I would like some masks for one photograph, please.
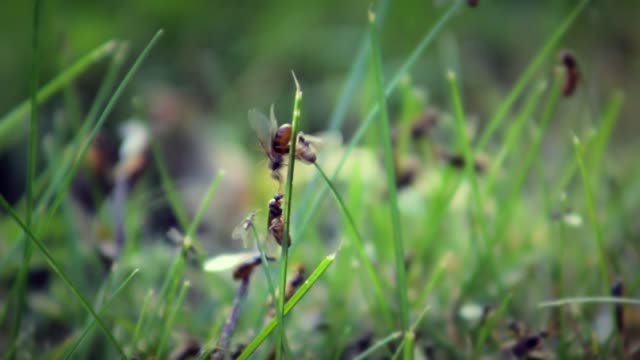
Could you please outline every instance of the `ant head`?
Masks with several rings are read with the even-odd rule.
[[[576,61],[575,55],[571,52],[567,50],[566,50],[561,53],[561,60],[563,64],[567,67],[571,68],[575,67],[577,62]]]

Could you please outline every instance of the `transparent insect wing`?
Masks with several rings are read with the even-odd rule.
[[[249,120],[251,126],[254,130],[263,149],[268,155],[270,152],[270,146],[271,140],[277,129],[277,124],[275,123],[259,111],[255,109],[251,109],[248,114]]]
[[[270,108],[270,126],[273,130],[274,134],[278,127],[278,123],[275,114],[274,105],[272,104]]]
[[[314,148],[323,142],[323,139],[317,136],[310,135],[302,132],[301,130],[298,134],[299,134],[299,139],[304,139],[304,144],[307,145],[313,146]]]
[[[247,216],[241,223],[236,226],[232,232],[232,239],[238,241],[242,241],[244,248],[247,248],[251,241],[252,226],[254,226],[254,221],[256,214],[256,210]]]
[[[342,136],[339,132],[333,131],[326,131],[328,132],[323,132],[312,135],[301,132],[299,132],[299,136],[303,137],[306,143],[308,143],[313,151],[333,150],[340,149],[343,144],[343,140]]]
[[[211,258],[206,261],[203,266],[204,270],[208,272],[217,272],[226,271],[234,268],[255,258],[257,253],[252,251],[250,252],[228,253],[219,255]]]
[[[236,226],[232,232],[232,239],[236,241],[242,241],[243,248],[247,248],[249,246],[250,240],[250,231],[249,229],[245,230],[243,224],[239,224],[241,225]]]

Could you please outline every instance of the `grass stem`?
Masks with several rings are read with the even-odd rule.
[[[396,285],[399,299],[400,309],[400,318],[401,328],[403,332],[407,331],[409,326],[407,288],[404,260],[404,250],[402,237],[400,215],[398,207],[398,202],[394,160],[391,139],[389,119],[386,104],[386,99],[384,91],[382,63],[378,33],[375,24],[375,14],[369,12],[369,24],[371,39],[371,59],[374,69],[378,107],[380,109],[379,118],[380,134],[384,152],[384,159],[389,197],[389,208],[393,233],[393,240],[396,264]]]
[[[284,310],[285,302],[284,295],[286,290],[287,282],[288,251],[289,247],[288,244],[292,241],[289,237],[290,231],[291,208],[293,192],[293,182],[297,136],[299,129],[299,125],[301,114],[302,91],[293,71],[292,73],[296,87],[292,118],[292,130],[291,134],[288,170],[285,186],[285,203],[283,215],[284,219],[284,231],[281,249],[280,268],[280,294],[277,307],[279,308],[277,313],[278,321],[278,337],[276,351],[276,359],[281,359],[281,357],[286,334],[284,318]]]
[[[67,286],[81,303],[85,310],[90,313],[103,331],[109,340],[124,359],[126,356],[122,348],[113,335],[109,330],[106,325],[98,315],[87,300],[73,283],[68,276],[62,269],[58,262],[53,257],[42,241],[35,236],[18,215],[3,196],[0,195],[0,205],[21,228],[26,233],[28,238],[37,246],[51,267]]]
[[[34,3],[32,44],[33,58],[31,72],[31,98],[30,102],[32,110],[31,115],[28,148],[28,155],[26,177],[26,207],[25,224],[27,228],[31,228],[32,224],[32,216],[34,205],[34,181],[36,170],[38,143],[38,108],[37,95],[39,84],[39,41],[41,1],[37,0]],[[9,359],[14,359],[16,346],[19,336],[22,323],[22,317],[26,310],[26,285],[27,275],[33,251],[31,242],[25,239],[24,243],[22,263],[17,277],[16,308],[16,317],[11,335],[11,342],[13,349],[9,355]]]

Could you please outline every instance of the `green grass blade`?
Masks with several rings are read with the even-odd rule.
[[[631,298],[611,297],[577,297],[573,298],[568,298],[560,299],[549,301],[542,302],[538,304],[538,307],[552,307],[572,305],[587,304],[620,304],[633,305],[640,306],[640,300]]]
[[[611,276],[606,256],[606,252],[604,246],[604,238],[597,213],[594,199],[593,188],[590,181],[591,177],[584,163],[583,149],[582,145],[577,137],[573,137],[576,159],[579,167],[582,179],[588,214],[595,235],[599,258],[599,262],[602,278],[604,282],[603,290],[607,293],[611,287]]]
[[[39,40],[40,22],[41,4],[40,0],[36,0],[34,6],[32,43],[33,59],[31,73],[31,99],[30,103],[32,108],[29,134],[26,189],[26,207],[25,224],[27,228],[31,228],[32,224],[32,215],[34,203],[34,181],[36,169],[38,137],[38,108],[37,95],[39,84]],[[18,340],[22,321],[22,316],[26,309],[26,279],[32,255],[32,245],[30,241],[24,240],[23,259],[18,275],[17,280],[16,320],[12,329],[11,342],[13,348],[9,355],[9,359],[14,359],[17,340]]]
[[[583,0],[575,6],[575,7],[563,22],[558,27],[524,71],[508,95],[500,105],[482,133],[479,138],[477,146],[477,151],[486,147],[497,129],[499,129],[509,112],[515,102],[535,75],[538,70],[543,64],[569,29],[578,16],[584,9],[590,0]]]
[[[411,331],[409,331],[405,333],[403,345],[403,359],[405,360],[409,360],[413,359],[414,352],[415,338],[415,334]]]
[[[86,138],[97,112],[107,98],[109,90],[113,87],[117,75],[125,60],[128,47],[124,44],[118,44],[116,48],[115,52],[106,74],[99,88],[96,98],[76,135],[71,143],[59,158],[63,159],[61,161],[53,162],[41,173],[36,183],[36,188],[38,193],[43,191],[34,210],[35,215],[45,210],[47,206],[60,188],[63,180],[73,163],[72,149],[78,148],[80,143]],[[22,236],[19,241],[26,241],[26,236]]]
[[[426,299],[441,277],[446,267],[450,257],[449,255],[445,255],[445,257],[440,261],[439,265],[435,271],[431,276],[426,286],[420,301],[419,303],[426,303]],[[410,333],[414,335],[418,326],[422,320],[429,310],[429,305],[423,307],[423,309],[410,328]],[[405,343],[407,339],[405,336],[403,339],[396,350],[396,351],[392,357],[392,359],[396,359],[400,356],[401,350],[405,350]]]
[[[419,43],[413,50],[407,59],[391,79],[388,83],[385,89],[385,96],[387,97],[393,92],[400,82],[402,78],[410,71],[427,48],[444,28],[444,27],[458,11],[462,5],[463,1],[456,1],[441,17],[436,23],[423,37]],[[358,128],[347,146],[334,171],[330,179],[334,182],[351,153],[360,142],[375,119],[379,109],[377,103],[370,111],[365,119]],[[301,217],[295,228],[301,231],[306,228],[312,217],[316,212],[321,202],[326,196],[326,189],[322,189],[312,202],[305,206],[305,212]]]
[[[350,70],[347,81],[342,91],[338,101],[329,119],[329,124],[328,131],[336,130],[340,128],[344,122],[350,104],[355,96],[358,92],[358,86],[363,80],[367,67],[367,62],[370,51],[369,47],[370,43],[368,36],[365,35]],[[376,24],[378,28],[382,28],[389,6],[391,0],[383,0],[378,3],[378,6],[375,11],[378,19]]]
[[[38,142],[38,124],[39,120],[37,95],[39,84],[39,36],[41,4],[41,0],[36,0],[34,7],[33,42],[32,48],[33,52],[32,76],[31,91],[31,117],[29,137],[27,180],[26,188],[27,194],[26,212],[25,221],[27,228],[31,226],[33,206],[34,204],[34,188],[33,188],[36,170]],[[28,266],[29,258],[25,258],[27,265]]]
[[[578,164],[575,160],[575,156],[574,154],[571,154],[571,158],[575,161],[570,162],[570,164],[565,167],[556,184],[554,188],[552,193],[556,196],[565,192],[567,188],[571,183],[574,179],[579,170]],[[595,137],[589,134],[585,134],[585,136],[581,140],[583,147],[588,149],[590,145],[595,139]],[[572,151],[574,153],[575,151],[573,148]],[[573,144],[570,145],[573,147]]]
[[[593,172],[597,173],[601,170],[603,157],[612,132],[619,117],[620,112],[624,99],[624,93],[620,92],[616,92],[608,102],[606,109],[600,121],[600,125],[595,132],[596,136],[588,136],[588,138],[582,138],[581,141],[585,149],[590,149],[589,154],[584,155],[591,160]],[[570,165],[566,167],[557,184],[557,188],[553,190],[557,193],[564,191],[578,170],[578,163],[574,160]]]
[[[49,209],[49,214],[43,228],[47,228],[56,212],[58,207],[66,194],[73,178],[77,171],[89,147],[95,138],[128,84],[139,69],[151,50],[159,40],[163,34],[163,30],[158,30],[150,41],[138,57],[117,88],[107,103],[103,111],[88,136],[78,150],[73,152],[75,159],[71,168],[65,175],[63,182],[57,192],[57,195]]]
[[[58,264],[47,249],[42,241],[35,237],[35,236],[17,214],[4,197],[0,195],[0,204],[5,210],[22,229],[38,248],[44,256],[51,267],[60,277],[82,304],[84,308],[88,311],[98,324],[113,345],[123,358],[127,358],[122,348],[102,320],[97,314],[89,303]]]
[[[300,287],[286,304],[284,308],[283,315],[286,316],[304,296],[319,279],[335,259],[336,254],[334,253],[325,257],[319,265],[317,266],[309,277]],[[266,339],[278,324],[278,319],[274,317],[262,330],[247,346],[243,351],[238,358],[240,360],[248,359],[255,351]]]
[[[483,346],[487,338],[497,323],[500,318],[507,309],[507,307],[511,299],[511,295],[507,295],[503,300],[496,311],[486,320],[479,332],[474,348],[474,356],[471,358],[478,359]]]
[[[473,223],[475,228],[477,228],[481,239],[481,256],[484,256],[487,249],[488,232],[485,226],[484,211],[484,203],[481,192],[479,187],[477,173],[474,168],[475,164],[475,157],[468,134],[464,110],[458,85],[456,75],[453,71],[449,71],[447,77],[449,82],[456,122],[456,130],[459,144],[463,153],[465,161],[464,171],[467,178],[470,179],[476,209]]]
[[[289,244],[291,240],[289,237],[290,231],[291,208],[293,192],[293,180],[294,172],[297,135],[299,131],[299,127],[301,112],[302,91],[293,71],[292,73],[296,87],[293,109],[292,120],[292,130],[291,134],[288,170],[285,186],[285,202],[283,211],[284,227],[284,231],[281,249],[280,266],[280,295],[285,293],[287,282],[287,275]],[[278,328],[278,337],[276,351],[276,359],[281,359],[281,352],[286,341],[285,337],[286,333],[284,315],[285,300],[283,295],[278,298],[277,310]]]
[[[390,311],[390,308],[385,299],[383,288],[381,284],[381,280],[378,278],[376,270],[373,265],[366,252],[364,240],[355,223],[354,219],[334,185],[329,179],[326,174],[316,162],[315,166],[322,178],[330,189],[354,234],[355,245],[357,249],[370,281],[374,289],[380,310],[383,311],[384,316],[389,326],[393,326],[393,317]]]
[[[135,276],[139,271],[139,269],[135,269],[113,292],[109,299],[101,307],[97,314],[101,315],[108,308],[118,295]],[[95,324],[95,319],[86,326],[78,338],[74,343],[65,356],[65,359],[70,359],[73,354],[82,343],[84,339],[89,333]]]
[[[617,91],[609,101],[603,116],[601,123],[597,132],[597,136],[593,145],[591,154],[593,154],[592,168],[596,173],[600,170],[602,158],[606,150],[607,145],[611,137],[612,132],[620,113],[624,100],[624,93]]]
[[[132,337],[131,344],[131,348],[134,354],[137,348],[137,343],[140,336],[141,330],[145,321],[145,317],[147,313],[148,308],[154,293],[153,289],[148,291],[148,292],[143,301],[142,308],[141,308],[134,332]]]
[[[389,197],[389,208],[393,233],[393,240],[396,264],[396,273],[397,289],[400,307],[400,317],[401,327],[404,332],[408,331],[409,322],[408,315],[409,311],[408,307],[407,288],[404,257],[404,249],[402,236],[400,215],[398,205],[394,159],[391,141],[390,125],[386,105],[386,99],[384,91],[383,79],[382,60],[378,35],[375,24],[375,14],[369,12],[369,23],[371,38],[371,61],[374,66],[374,73],[376,85],[377,97],[378,106],[380,110],[379,119],[380,133],[384,154],[384,159]]]
[[[165,159],[156,139],[152,137],[151,142],[151,147],[154,163],[155,163],[159,173],[163,190],[172,209],[177,218],[179,224],[182,228],[182,231],[187,231],[189,224],[187,212],[180,202],[179,196],[175,185],[170,176]]]
[[[212,180],[204,197],[201,202],[194,218],[189,226],[186,234],[181,245],[181,250],[170,269],[164,282],[160,292],[160,298],[164,300],[164,306],[166,307],[172,302],[176,292],[185,262],[188,250],[195,242],[197,229],[207,209],[221,182],[224,175],[224,171],[220,170]],[[169,319],[165,317],[164,322],[164,328]]]
[[[196,231],[202,220],[207,209],[221,182],[224,175],[224,171],[220,170],[214,178],[210,184],[206,193],[201,203],[200,204],[195,216],[188,228],[186,235],[187,237],[191,237],[195,235]]]
[[[111,40],[99,46],[80,59],[40,89],[37,94],[37,100],[38,104],[42,103],[59,91],[67,86],[90,67],[113,53],[116,48],[117,41]],[[31,104],[29,100],[25,101],[5,115],[0,120],[0,152],[21,139],[24,129],[21,125],[23,124],[22,120],[30,112]]]
[[[277,295],[275,286],[269,270],[269,264],[266,258],[264,249],[263,249],[256,227],[252,225],[251,227],[254,238],[260,254],[262,269],[264,274],[267,281],[268,289],[272,297],[272,299],[276,299]],[[277,308],[276,311],[280,311]]]
[[[451,257],[450,254],[445,254],[441,261],[439,263],[437,267],[434,271],[426,285],[424,291],[423,291],[418,304],[425,304],[427,301],[427,299],[433,289],[440,279],[449,262]],[[417,323],[411,328],[415,330]]]
[[[539,129],[532,142],[527,150],[525,159],[521,162],[521,166],[515,171],[514,180],[512,179],[506,203],[501,206],[496,219],[496,231],[490,247],[503,239],[506,228],[513,213],[513,211],[519,200],[530,170],[539,152],[545,132],[554,114],[559,97],[560,97],[562,80],[560,76],[556,76],[542,114]]]
[[[182,305],[185,296],[189,287],[190,287],[190,283],[188,281],[184,282],[179,294],[178,298],[175,303],[173,308],[163,329],[161,338],[159,343],[156,349],[155,359],[163,359],[163,352],[165,345],[170,333],[176,316],[178,312]]]
[[[127,54],[129,50],[129,45],[125,42],[119,42],[115,50],[111,61],[104,77],[97,92],[93,102],[83,121],[83,126],[92,124],[97,118],[101,109],[109,98],[109,95],[115,84],[118,75],[127,57]]]
[[[372,345],[367,349],[354,358],[354,360],[362,360],[366,359],[375,352],[379,349],[393,341],[402,336],[402,332],[397,331],[388,335],[384,338],[379,340]]]
[[[525,101],[524,105],[519,113],[509,127],[506,137],[501,145],[495,160],[491,162],[487,176],[487,188],[490,193],[492,191],[500,169],[504,161],[508,154],[517,153],[516,146],[519,142],[525,125],[531,118],[538,106],[540,100],[547,86],[547,82],[540,82],[534,87]]]

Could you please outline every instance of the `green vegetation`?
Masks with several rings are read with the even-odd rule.
[[[309,11],[331,18],[319,4],[303,10],[284,0],[243,27],[273,29],[272,34],[255,33],[257,47],[229,44],[220,69],[213,55],[186,53],[198,78],[197,95],[162,83],[181,72],[160,60],[182,41],[200,47],[202,25],[192,8],[148,7],[155,16],[168,10],[167,30],[157,30],[145,47],[137,32],[126,41],[110,40],[59,65],[48,64],[53,10],[35,0],[32,15],[28,99],[0,115],[0,148],[7,181],[0,191],[0,356],[9,359],[41,358],[238,359],[259,358],[409,359],[418,358],[526,358],[535,354],[560,358],[636,358],[639,345],[637,211],[640,205],[640,171],[636,165],[638,145],[618,129],[630,128],[625,100],[636,88],[601,85],[595,63],[585,54],[592,41],[582,27],[590,10],[605,18],[618,12],[587,0],[521,5],[534,15],[539,7],[552,14],[538,25],[546,35],[521,34],[527,47],[505,44],[507,64],[483,58],[482,50],[469,59],[465,37],[490,25],[477,18],[503,19],[505,12],[499,5],[481,0],[476,8],[461,1],[400,6],[392,1],[375,2],[370,9],[358,7],[357,31],[326,25],[329,35],[305,27]],[[268,102],[283,110],[278,126],[291,123],[283,151],[273,128],[267,139],[251,131],[245,115],[250,107],[266,108]],[[233,63],[253,53],[268,55],[232,81]],[[286,43],[291,36],[300,36],[313,57],[303,60]],[[179,23],[193,15],[191,37],[177,39]],[[577,73],[557,55],[567,47],[576,54]],[[514,23],[504,17],[504,27],[492,36],[500,47]],[[481,73],[493,66],[510,74],[496,79]],[[568,77],[578,74],[577,88],[569,95]],[[137,57],[129,58],[128,49],[143,49]],[[412,22],[423,24],[402,36]],[[100,32],[110,27],[93,19]],[[71,37],[88,48],[87,38]],[[12,185],[16,177],[24,180],[20,188]],[[279,230],[282,247],[274,241]]]

